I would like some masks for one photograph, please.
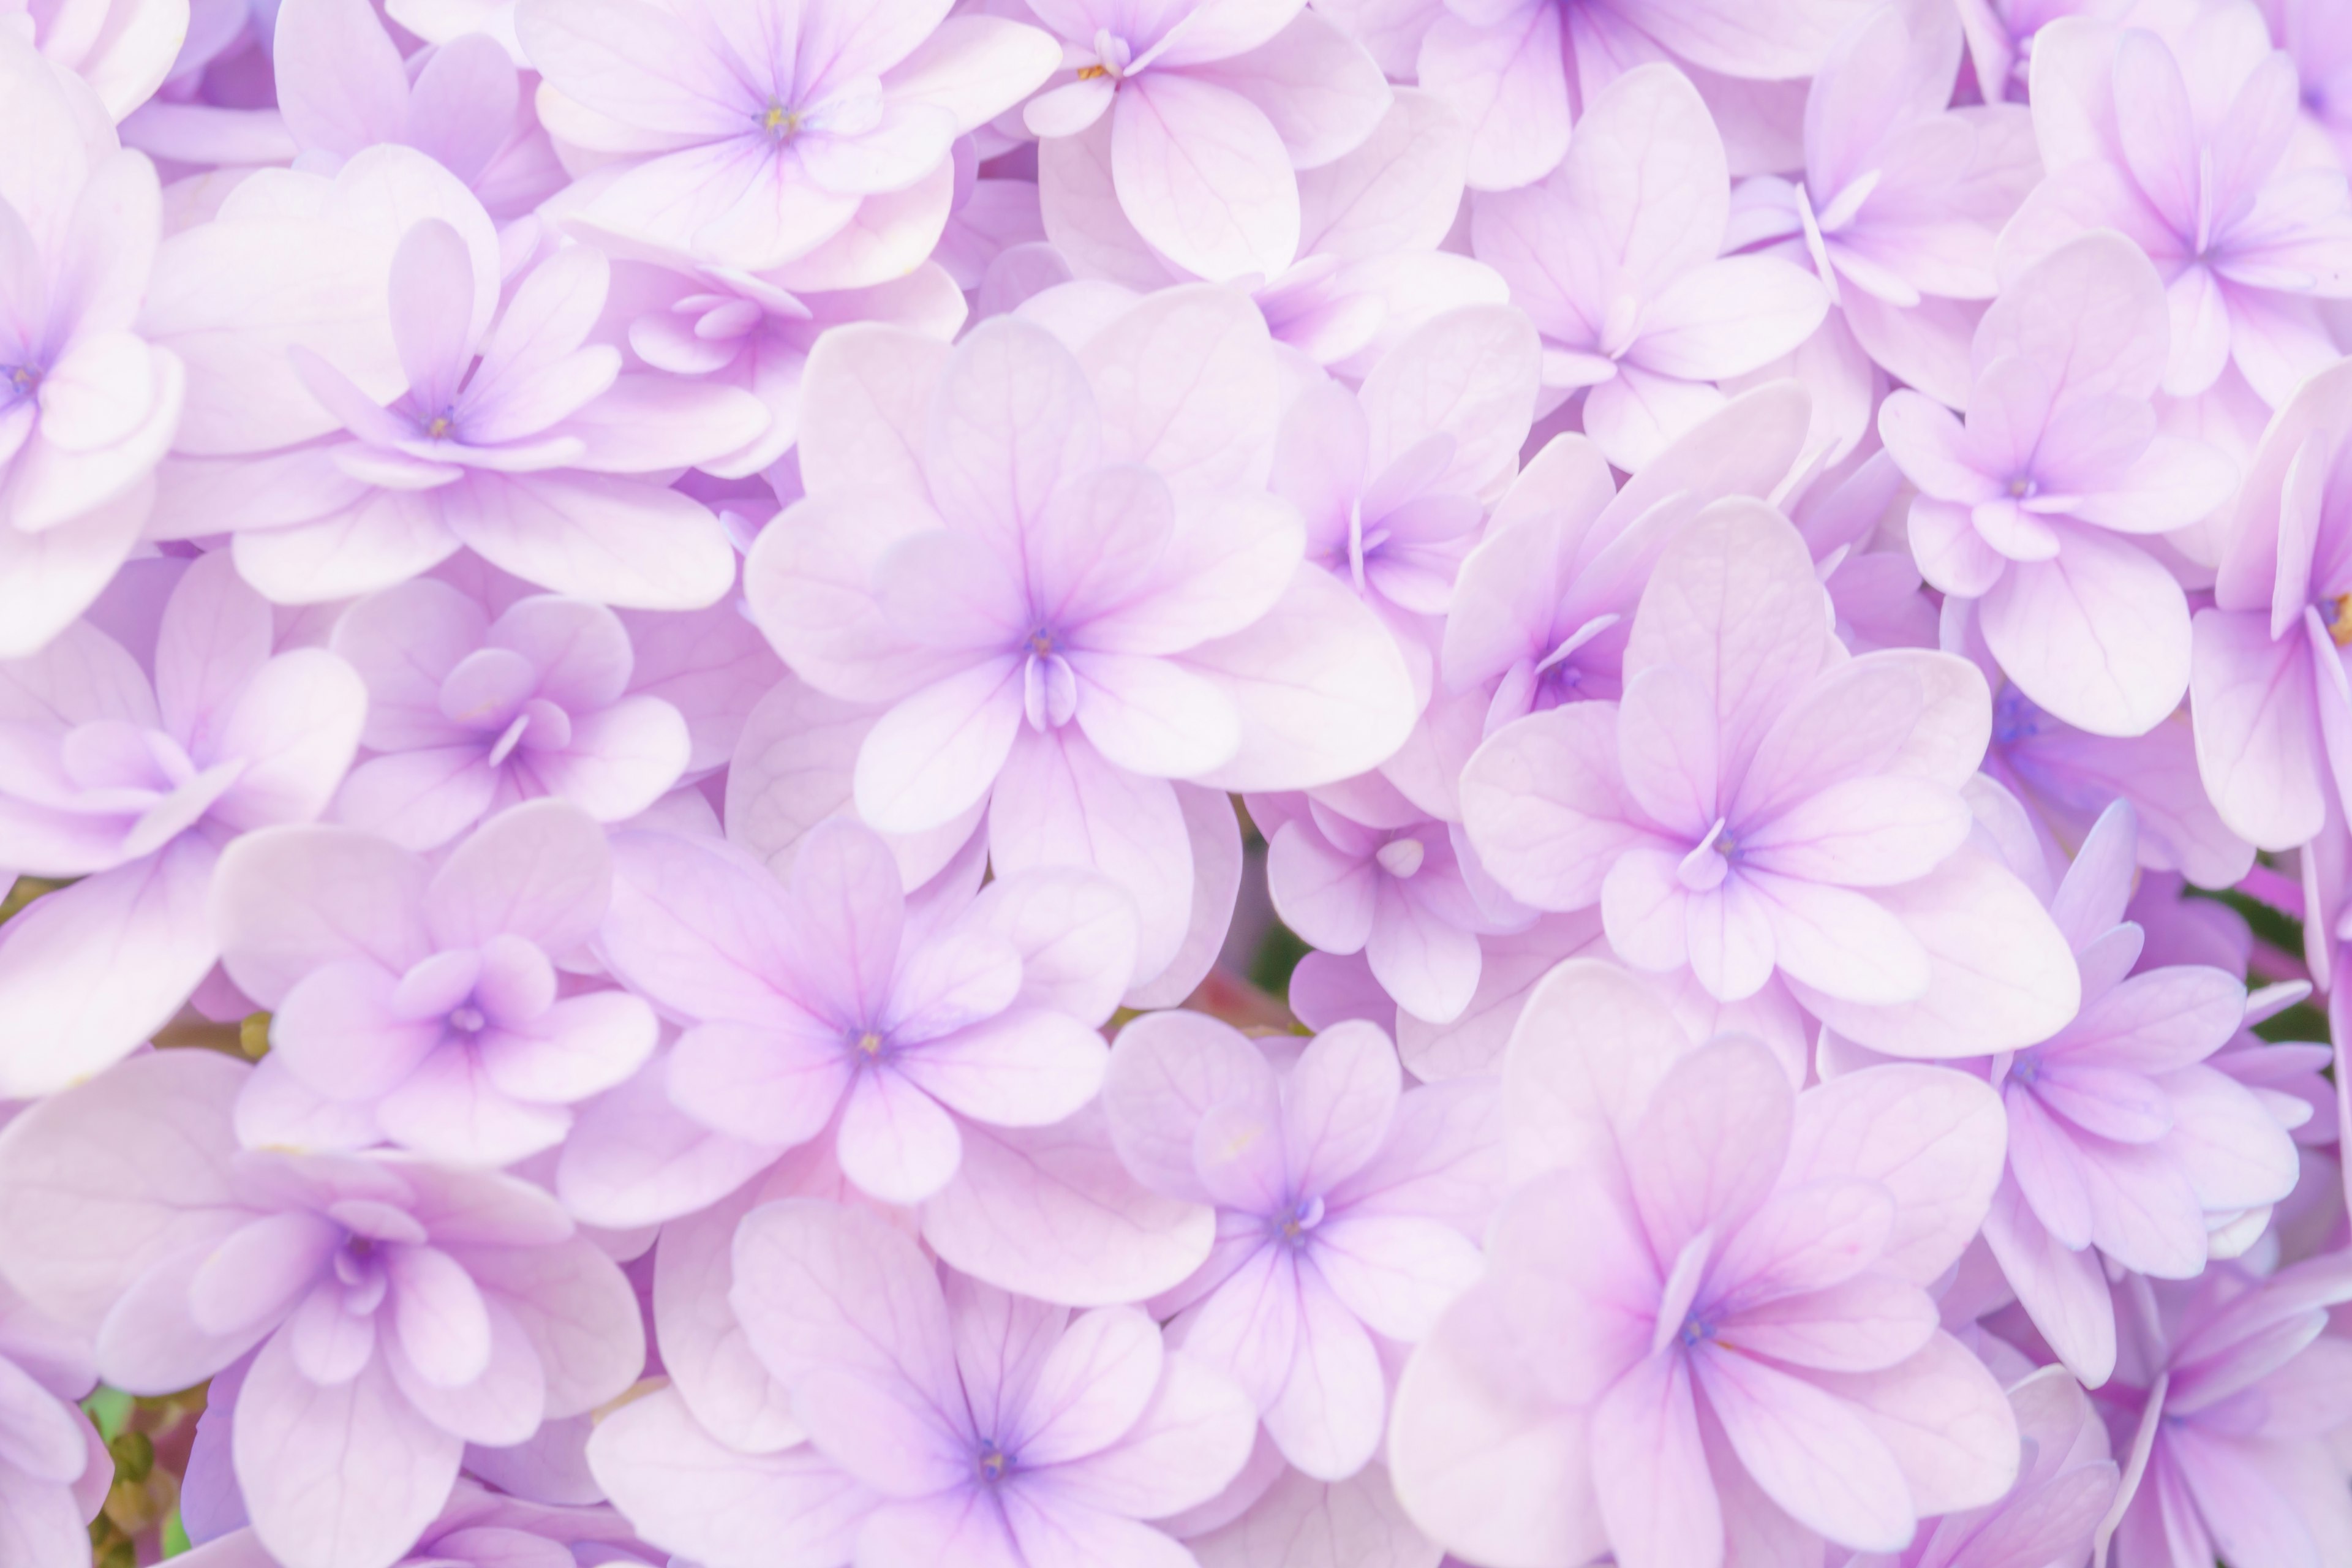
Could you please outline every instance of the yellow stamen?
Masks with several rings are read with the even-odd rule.
[[[856,1048],[869,1057],[877,1057],[883,1042],[877,1032],[868,1031],[861,1036],[856,1043]]]
[[[1076,74],[1077,79],[1082,80],[1099,79],[1109,75],[1109,70],[1108,67],[1099,63],[1080,68]]]
[[[447,416],[436,416],[428,424],[425,432],[428,438],[437,439],[446,436],[452,427],[452,422]]]
[[[2332,616],[2327,628],[2332,640],[2338,647],[2352,647],[2352,594],[2337,595],[2326,602],[2332,610]]]

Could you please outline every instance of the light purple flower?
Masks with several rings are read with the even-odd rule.
[[[256,1079],[290,1078],[286,1089],[345,1107],[384,1141],[461,1164],[505,1165],[561,1142],[572,1120],[567,1107],[627,1079],[655,1049],[656,1020],[645,1000],[623,992],[567,985],[557,961],[578,962],[610,901],[611,863],[602,830],[575,806],[553,799],[516,805],[488,821],[438,866],[364,832],[320,825],[247,835],[226,854],[213,889],[213,922],[231,979],[271,1015],[270,1050]],[[296,1141],[261,1132],[251,1102],[239,1112],[247,1142],[267,1147]]]
[[[1957,1260],[1975,1232],[2000,1168],[2000,1107],[1982,1084],[1940,1068],[1885,1066],[1797,1095],[1770,1052],[1735,1036],[1696,1046],[1641,984],[1610,965],[1581,959],[1558,968],[1521,1016],[1502,1080],[1507,1156],[1524,1182],[1489,1232],[1487,1273],[1445,1312],[1406,1366],[1392,1416],[1391,1468],[1407,1511],[1431,1537],[1475,1561],[1581,1562],[1608,1550],[1628,1568],[1679,1568],[1764,1550],[1818,1552],[1822,1539],[1868,1552],[1908,1544],[1920,1517],[1996,1502],[2019,1472],[2018,1424],[1997,1382],[1938,1322],[1927,1287]]]
[[[628,836],[618,846],[616,891],[602,944],[617,973],[691,1025],[667,1064],[670,1098],[692,1118],[727,1135],[779,1152],[828,1133],[849,1181],[881,1201],[913,1205],[935,1194],[955,1176],[961,1158],[959,1121],[1032,1127],[1060,1121],[1094,1097],[1108,1052],[1095,1026],[1108,1017],[1132,963],[1132,921],[1118,892],[1096,879],[1053,871],[1000,881],[977,905],[947,895],[910,913],[891,855],[870,831],[842,822],[812,831],[795,854],[789,889],[730,847],[667,835]],[[1060,947],[1049,970],[1026,973],[1023,949]]]
[[[154,492],[152,476],[179,422],[185,379],[180,360],[134,331],[154,260],[162,217],[157,173],[143,155],[120,148],[104,111],[81,82],[36,51],[13,26],[0,31],[0,658],[36,652],[96,599],[148,521]]]
[[[529,0],[516,8],[516,29],[530,63],[541,73],[539,114],[561,146],[589,153],[603,166],[563,194],[559,208],[575,223],[634,247],[660,248],[757,272],[801,262],[820,269],[864,248],[868,236],[909,224],[933,242],[948,214],[952,140],[1013,105],[1054,68],[1053,40],[1040,30],[978,13],[949,17],[949,0],[865,9],[852,0],[820,0],[777,17],[749,0]],[[852,288],[887,281],[887,268],[832,284]]]
[[[521,800],[550,795],[569,801],[600,822],[618,822],[644,811],[679,779],[693,752],[688,726],[676,707],[658,697],[631,692],[635,666],[628,631],[614,611],[587,601],[539,595],[516,601],[493,620],[474,597],[437,579],[421,578],[362,600],[337,619],[331,644],[368,685],[368,721],[360,741],[373,755],[355,766],[335,802],[336,817],[418,851],[437,848],[488,815]]]
[[[0,1279],[0,1558],[37,1568],[73,1563],[89,1548],[86,1521],[97,1512],[113,1479],[113,1458],[76,1401],[89,1394],[96,1380],[86,1339],[34,1308]]]
[[[2242,1084],[2205,1062],[2236,1036],[2245,1009],[2245,986],[2231,972],[2176,964],[2133,973],[2142,944],[2141,928],[2123,918],[2136,869],[2135,814],[2120,801],[2100,817],[2051,900],[2081,975],[2082,1006],[2074,1020],[2046,1039],[1989,1063],[2008,1115],[2008,1166],[1985,1223],[1985,1238],[2038,1329],[2065,1364],[2089,1386],[2104,1384],[2115,1367],[2116,1332],[2108,1268],[2169,1279],[2191,1279],[2207,1268],[2210,1232],[2226,1232],[2286,1197],[2299,1176],[2294,1144],[2270,1111]]]
[[[16,1097],[51,1092],[119,1060],[163,1024],[210,971],[219,952],[205,905],[221,847],[247,829],[318,818],[350,766],[366,705],[365,689],[347,663],[320,648],[273,653],[270,609],[218,554],[188,564],[162,608],[150,675],[122,645],[83,621],[36,656],[0,666],[0,862],[39,875],[81,879],[40,900],[0,930],[0,1091]]]
[[[1176,1568],[1190,1556],[1149,1523],[1209,1500],[1240,1469],[1249,1451],[1253,1415],[1242,1392],[1180,1351],[1163,1348],[1158,1325],[1133,1307],[1106,1307],[1076,1315],[938,1270],[908,1238],[870,1210],[792,1201],[764,1206],[747,1218],[737,1237],[733,1300],[758,1357],[792,1392],[793,1411],[818,1451],[883,1499],[856,1532],[856,1560],[880,1568],[952,1562],[980,1568],[1051,1568],[1079,1561]]]
[[[1244,298],[1212,285],[1168,289],[1124,310],[1073,353],[1040,328],[1013,319],[986,321],[954,350],[891,328],[841,330],[813,358],[806,401],[829,405],[824,424],[804,426],[802,469],[809,495],[763,531],[746,563],[746,595],[767,637],[803,681],[832,697],[889,705],[856,751],[854,786],[858,816],[894,836],[985,819],[988,852],[1000,873],[1072,863],[1108,875],[1134,897],[1140,923],[1136,979],[1148,982],[1171,965],[1193,922],[1194,847],[1175,780],[1229,789],[1309,787],[1362,772],[1392,752],[1411,725],[1412,686],[1391,635],[1349,591],[1301,559],[1304,534],[1294,510],[1263,490],[1272,460],[1276,371],[1263,321]]]
[[[1388,1399],[1379,1345],[1419,1340],[1450,1299],[1477,1275],[1478,1252],[1470,1234],[1486,1220],[1501,1171],[1492,1125],[1492,1084],[1474,1081],[1402,1091],[1397,1055],[1383,1031],[1360,1021],[1336,1025],[1295,1052],[1281,1044],[1271,1052],[1202,1014],[1149,1014],[1120,1031],[1103,1093],[1114,1139],[1128,1167],[1152,1188],[1217,1207],[1218,1243],[1200,1271],[1154,1301],[1155,1313],[1173,1311],[1170,1342],[1234,1378],[1250,1397],[1286,1458],[1312,1477],[1337,1481],[1360,1470],[1378,1449]]]
[[[254,1352],[236,1404],[235,1471],[260,1541],[287,1568],[383,1568],[401,1557],[448,1497],[467,1441],[503,1446],[615,1396],[636,1377],[645,1352],[636,1297],[625,1278],[546,1193],[509,1176],[454,1171],[394,1157],[242,1152],[232,1131],[233,1106],[251,1069],[216,1053],[191,1050],[146,1055],[35,1107],[0,1133],[0,1194],[7,1278],[36,1304],[68,1321],[96,1325],[98,1372],[114,1387],[158,1394],[193,1386]]]
[[[2284,403],[2302,380],[2337,356],[2318,304],[2352,293],[2352,203],[2343,170],[2325,150],[2295,145],[2301,93],[2293,59],[2273,48],[2261,11],[2246,0],[2177,13],[2168,25],[2063,18],[2035,34],[2031,74],[2033,120],[2048,178],[2028,198],[2001,238],[2004,283],[2087,230],[2119,230],[2157,266],[2172,324],[2161,385],[2173,396],[2203,394],[2231,363],[2273,406]]]
[[[2168,569],[2135,538],[2190,525],[2226,503],[2234,474],[2227,458],[2204,443],[2159,431],[2153,405],[2168,332],[2157,274],[2134,247],[2110,232],[2077,239],[2011,280],[1975,331],[1966,425],[1921,394],[1898,390],[1882,406],[1878,426],[1892,456],[1920,493],[1910,508],[1910,542],[1927,581],[1947,594],[1972,599],[1986,645],[2026,696],[2064,721],[2100,735],[2144,734],[2178,706],[2188,686],[2189,659],[2186,598]]]
[[[2032,952],[2053,934],[2025,888],[1988,858],[1963,851],[1971,820],[1959,791],[1981,757],[1990,715],[1981,676],[1953,655],[1899,647],[1848,658],[1830,635],[1828,604],[1800,535],[1760,502],[1733,498],[1704,510],[1668,548],[1651,577],[1626,647],[1622,700],[1580,703],[1533,715],[1496,732],[1473,758],[1463,782],[1464,820],[1482,861],[1513,896],[1538,909],[1567,910],[1598,902],[1614,951],[1633,966],[1662,974],[1687,967],[1707,993],[1727,1003],[1755,995],[1778,975],[1805,1005],[1839,1027],[1919,1044],[1907,1006],[1940,1016],[1958,997],[1956,972],[2000,973],[2006,994],[1969,996],[1979,1037],[2022,1046],[2070,1017],[2076,999],[2071,971]],[[1955,902],[1984,911],[1983,920],[1956,921],[1927,912]]]
[[[1595,97],[1560,167],[1534,187],[1475,197],[1471,228],[1475,252],[1510,283],[1513,301],[1533,317],[1546,342],[1542,377],[1549,405],[1586,387],[1582,427],[1616,466],[1638,468],[1724,405],[1715,383],[1752,372],[1795,349],[1821,324],[1830,299],[1819,281],[1777,256],[1721,257],[1731,216],[1723,142],[1689,79],[1666,66],[1645,66],[1618,78]]]
[[[1266,885],[1276,912],[1289,928],[1318,950],[1333,954],[1365,953],[1372,977],[1401,1009],[1433,1025],[1451,1024],[1468,1007],[1482,975],[1480,936],[1525,924],[1533,915],[1515,905],[1476,863],[1463,828],[1422,813],[1376,773],[1344,786],[1299,797],[1250,797],[1251,818],[1268,842]]]
[[[1302,201],[1296,172],[1329,164],[1365,141],[1391,106],[1389,85],[1360,42],[1297,0],[1239,5],[1200,0],[1157,5],[1132,0],[1031,0],[1029,9],[1063,40],[1064,64],[1076,74],[1040,95],[1023,110],[1026,129],[1041,138],[1041,184],[1072,178],[1045,167],[1085,161],[1104,167],[1124,218],[1152,250],[1189,274],[1218,281],[1274,279],[1301,255]]]
[[[1963,25],[1958,6],[1907,1],[1878,6],[1843,36],[1811,82],[1804,117],[1804,173],[1799,180],[1761,175],[1735,192],[1735,231],[1746,246],[1765,238],[1792,242],[1819,275],[1861,348],[1892,376],[1956,406],[1968,392],[1968,342],[1984,301],[1996,293],[1995,240],[2041,173],[2031,116],[2022,106],[1948,108],[1961,55]]]
[[[173,533],[235,531],[238,570],[278,603],[318,603],[392,586],[466,549],[540,586],[633,607],[691,609],[715,602],[730,585],[735,558],[715,517],[690,498],[646,477],[738,448],[767,426],[766,408],[738,388],[622,372],[616,350],[586,342],[606,301],[610,268],[602,253],[582,245],[559,249],[530,271],[505,300],[480,289],[479,257],[457,227],[430,217],[404,231],[392,262],[390,312],[404,391],[385,400],[364,372],[298,345],[289,350],[303,386],[334,428],[321,438],[265,457],[177,458],[164,477]]]
[[[667,1387],[630,1400],[598,1421],[586,1450],[595,1482],[649,1541],[683,1559],[712,1568],[835,1568],[851,1561],[859,1529],[884,1497],[861,1484],[799,1436],[773,1450],[748,1453],[720,1441],[698,1422],[678,1389]]]
[[[2339,1252],[2282,1270],[2264,1281],[2225,1268],[2180,1285],[2126,1280],[2138,1300],[2123,1319],[2130,1331],[2116,1379],[2096,1394],[2114,1442],[2137,1483],[2113,1536],[2111,1561],[2120,1568],[2178,1568],[2216,1561],[2318,1568],[2352,1553],[2352,1503],[2333,1442],[2352,1396],[2352,1343],[2327,1332],[2327,1308],[2352,1298],[2352,1273]]]

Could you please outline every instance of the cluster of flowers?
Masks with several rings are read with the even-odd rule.
[[[2352,1281],[2332,1049],[2275,1037],[2351,1030],[2352,376],[2352,5],[2320,0],[0,0],[0,1564],[74,1568],[114,1468],[77,1399],[209,1388],[178,1499],[192,1568],[576,1568],[679,1561],[717,1568],[2342,1568],[2351,1558]],[[1308,948],[1269,1027],[1222,971],[1271,908]]]

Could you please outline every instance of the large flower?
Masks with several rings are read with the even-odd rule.
[[[1123,312],[1074,353],[1045,331],[1016,320],[986,322],[952,351],[907,332],[872,326],[836,331],[812,356],[806,405],[828,405],[822,453],[806,430],[802,467],[809,495],[762,532],[746,564],[747,596],[771,642],[807,683],[835,697],[890,705],[856,752],[854,794],[860,816],[880,831],[908,834],[986,816],[989,852],[1000,872],[1052,864],[1088,865],[1128,888],[1142,922],[1136,978],[1148,982],[1174,960],[1192,916],[1193,849],[1174,780],[1239,788],[1305,788],[1367,770],[1395,750],[1412,721],[1412,687],[1392,639],[1366,607],[1328,574],[1302,562],[1303,533],[1295,511],[1263,490],[1271,464],[1276,367],[1262,319],[1238,293],[1198,284],[1162,292]]]
[[[1797,1095],[1770,1052],[1736,1036],[1694,1045],[1661,1003],[1620,970],[1582,959],[1556,970],[1520,1017],[1503,1079],[1507,1155],[1532,1177],[1508,1199],[1491,1233],[1486,1275],[1444,1314],[1406,1368],[1392,1418],[1391,1465],[1400,1496],[1419,1525],[1461,1555],[1507,1563],[1581,1563],[1607,1549],[1627,1568],[1673,1568],[1831,1542],[1868,1552],[1903,1548],[1922,1517],[1995,1502],[2019,1469],[2018,1427],[2007,1399],[1984,1365],[1941,1329],[1927,1287],[1958,1258],[1982,1217],[2000,1166],[2000,1110],[1983,1084],[1938,1068],[1889,1065]]]

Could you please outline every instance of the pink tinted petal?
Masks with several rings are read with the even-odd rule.
[[[1614,1551],[1628,1568],[1711,1559],[1722,1552],[1723,1519],[1701,1444],[1689,1360],[1675,1347],[1648,1356],[1616,1383],[1592,1410],[1594,1482]]]
[[[1212,1106],[1234,1099],[1273,1099],[1277,1092],[1273,1074],[1259,1048],[1229,1026],[1197,1012],[1174,1010],[1144,1015],[1119,1029],[1104,1079],[1103,1100],[1112,1139],[1129,1167],[1154,1188],[1197,1201],[1207,1201],[1192,1165],[1193,1129]]]
[[[457,1477],[463,1444],[420,1415],[394,1387],[381,1360],[350,1382],[324,1389],[304,1378],[283,1335],[265,1345],[240,1390],[233,1442],[238,1476],[257,1534],[275,1558],[321,1562],[388,1560],[401,1552],[438,1512]]]
[[[1050,1128],[997,1129],[969,1122],[960,1129],[964,1156],[953,1182],[923,1207],[923,1237],[951,1266],[1011,1290],[1077,1306],[1139,1300],[1171,1288],[1199,1267],[1213,1243],[1214,1215],[1204,1206],[1164,1197],[1138,1184],[1122,1167],[1098,1112],[1088,1107]]]
[[[1282,1084],[1282,1141],[1290,1188],[1302,1194],[1323,1193],[1362,1167],[1384,1141],[1396,1106],[1402,1076],[1393,1047],[1383,1030],[1363,1021],[1349,1021],[1327,1029],[1311,1041]]]
[[[2069,530],[2060,556],[2052,562],[2014,563],[1982,602],[1979,622],[1989,647],[2025,693],[2057,717],[2096,734],[2138,734],[2176,709],[2188,689],[2190,665],[2187,605],[2170,574],[2139,548],[2096,531]]]
[[[488,766],[485,751],[475,744],[394,753],[369,759],[352,771],[337,798],[336,816],[344,822],[386,837],[405,848],[423,850],[444,846],[480,818],[491,805],[499,783],[499,771]]]
[[[1166,1354],[1159,1384],[1139,1417],[1115,1443],[1055,1468],[1054,1479],[1069,1497],[1129,1518],[1159,1519],[1208,1500],[1238,1473],[1248,1456],[1255,1426],[1255,1412],[1236,1387],[1178,1352]]]
[[[1065,1015],[1045,1009],[1016,1007],[995,1017],[907,1051],[895,1058],[898,1070],[926,1092],[963,1116],[1001,1125],[1042,1125],[1057,1121],[1093,1098],[1099,1088],[1107,1057],[1099,1034]]]
[[[9,921],[0,951],[0,1091],[19,1099],[51,1093],[114,1062],[167,1022],[213,964],[217,954],[203,909],[217,851],[197,835],[184,836],[156,854],[47,895]],[[135,967],[116,962],[122,952],[140,955]]]
[[[1372,1340],[1317,1270],[1300,1269],[1298,1277],[1299,1324],[1289,1378],[1265,1416],[1269,1433],[1294,1464],[1318,1479],[1339,1479],[1360,1469],[1378,1448],[1386,1401],[1386,1385]]]
[[[498,1088],[513,1098],[542,1103],[572,1103],[616,1086],[635,1073],[654,1052],[659,1030],[654,1013],[641,999],[614,990],[559,999],[545,1015],[527,1025],[485,1032],[478,1044],[484,1072]]]
[[[667,1068],[668,1095],[679,1109],[705,1124],[751,1142],[782,1147],[801,1143],[824,1129],[848,1087],[855,1066],[845,1043],[833,1031],[810,1021],[804,1029],[713,1021],[682,1035]]]
[[[509,807],[457,847],[435,874],[426,899],[428,919],[437,941],[447,946],[482,945],[502,932],[523,938],[551,955],[564,956],[590,938],[612,897],[611,860],[603,831],[580,809],[562,800],[541,800]]]
[[[1113,766],[1083,738],[1066,727],[1048,733],[1021,732],[990,799],[990,849],[1000,873],[1058,865],[1083,865],[1118,883],[1134,899],[1139,918],[1136,973],[1154,975],[1173,958],[1190,923],[1193,873],[1190,838],[1172,786],[1162,780],[1138,778]]]
[[[1142,1311],[1132,1308],[1104,1308],[1076,1315],[1036,1367],[1024,1402],[1003,1436],[1009,1447],[1017,1444],[1023,1462],[1052,1466],[1096,1453],[1129,1432],[1146,1410],[1163,1374],[1164,1359],[1159,1329]]]
[[[847,1560],[856,1533],[876,1500],[809,1446],[798,1445],[772,1454],[748,1455],[726,1447],[698,1425],[677,1393],[664,1389],[626,1404],[596,1424],[585,1457],[598,1485],[648,1538],[714,1565],[767,1559],[799,1568]]]
[[[1916,1523],[1905,1477],[1886,1446],[1852,1407],[1812,1384],[1733,1352],[1711,1352],[1696,1358],[1697,1383],[1746,1469],[1770,1498],[1801,1521],[1842,1543],[1867,1550],[1893,1551],[1907,1541]]]
[[[281,998],[270,1024],[270,1041],[299,1078],[320,1093],[363,1100],[382,1094],[406,1079],[440,1040],[445,1027],[440,1016],[407,1020],[395,1015],[391,1004],[397,979],[368,960],[332,963],[306,975]]]
[[[902,700],[883,716],[859,751],[856,776],[861,816],[886,832],[916,832],[949,820],[988,792],[1013,746],[1022,721],[1021,662],[1008,654],[974,665]]]
[[[1626,1154],[1633,1197],[1654,1247],[1669,1257],[1704,1229],[1727,1237],[1766,1196],[1788,1152],[1792,1103],[1786,1075],[1769,1052],[1748,1041],[1725,1041],[1706,1046],[1680,1058],[1659,1082]]]
[[[1441,1221],[1411,1215],[1343,1212],[1325,1220],[1315,1234],[1314,1263],[1334,1293],[1354,1316],[1380,1335],[1410,1343],[1426,1333],[1445,1304],[1475,1277],[1478,1257],[1475,1245],[1459,1230]]]
[[[845,1103],[836,1139],[836,1154],[847,1177],[862,1190],[886,1202],[912,1204],[934,1194],[953,1177],[961,1156],[961,1143],[953,1117],[910,1081],[892,1070],[868,1070],[854,1084]]]
[[[1179,73],[1156,73],[1139,78],[1118,95],[1112,108],[1112,171],[1123,209],[1149,242],[1188,270],[1216,280],[1250,274],[1269,278],[1289,265],[1297,246],[1299,225],[1297,187],[1279,132],[1261,110],[1236,92]]]

